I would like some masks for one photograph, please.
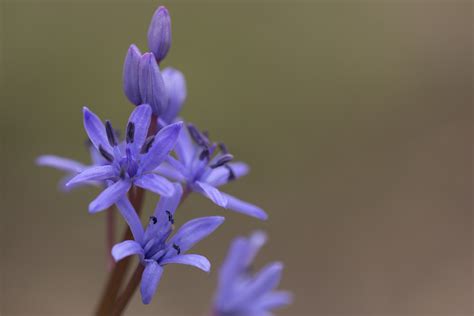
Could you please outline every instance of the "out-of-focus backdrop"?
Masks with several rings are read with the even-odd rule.
[[[93,311],[106,275],[104,248],[104,214],[88,215],[87,204],[98,193],[95,189],[84,189],[65,194],[56,189],[62,173],[33,165],[39,154],[52,153],[88,161],[80,108],[85,104],[118,127],[124,125],[132,108],[121,91],[122,64],[129,44],[134,43],[146,51],[146,31],[155,7],[165,3],[171,12],[174,44],[163,66],[174,65],[186,74],[189,92],[183,116],[227,144],[234,154],[252,166],[251,174],[227,187],[227,191],[263,207],[271,216],[265,223],[217,208],[194,195],[177,214],[178,224],[197,216],[216,214],[226,215],[226,224],[194,250],[210,257],[215,270],[209,275],[184,266],[168,266],[151,306],[143,306],[137,294],[128,309],[128,315],[206,315],[216,283],[216,274],[232,238],[262,228],[271,238],[256,262],[256,268],[271,260],[281,260],[286,264],[281,288],[291,290],[295,295],[294,305],[276,314],[300,316],[321,315],[425,315],[472,316],[472,96],[472,2],[459,0],[363,1],[24,1],[1,1],[1,165],[1,270],[0,315],[87,315]],[[155,199],[147,197],[147,212],[151,213]]]

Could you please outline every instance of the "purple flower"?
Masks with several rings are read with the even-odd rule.
[[[249,168],[245,163],[239,162],[232,162],[233,157],[227,150],[224,144],[211,144],[207,136],[199,131],[194,125],[188,124],[188,130],[183,129],[176,144],[175,151],[178,159],[169,156],[164,164],[160,165],[155,171],[171,179],[184,183],[189,190],[199,193],[208,198],[219,206],[263,220],[267,219],[267,214],[260,208],[254,205],[238,199],[217,189],[219,186],[223,185],[248,173]]]
[[[155,55],[158,62],[160,62],[164,59],[168,52],[171,46],[171,21],[170,16],[168,11],[165,7],[161,6],[155,11],[153,16],[149,27],[148,34],[148,45],[151,52]]]
[[[66,192],[71,190],[71,189],[85,185],[91,185],[100,186],[104,184],[102,181],[93,181],[76,184],[78,185],[66,186],[66,185],[71,179],[79,173],[83,171],[87,168],[91,166],[100,166],[108,163],[92,145],[89,148],[92,164],[90,165],[86,165],[80,162],[71,159],[58,156],[54,155],[42,155],[36,159],[36,163],[40,166],[46,166],[50,167],[66,172],[66,176],[63,177],[59,183],[59,189]]]
[[[278,262],[270,263],[257,273],[253,275],[249,272],[251,264],[259,250],[266,240],[265,234],[261,232],[251,234],[250,238],[240,237],[236,238],[233,242],[226,258],[219,272],[219,279],[218,288],[214,304],[214,311],[216,316],[268,316],[272,315],[271,310],[282,307],[291,303],[292,297],[289,292],[281,291],[274,291],[280,281],[283,265]]]
[[[168,96],[168,103],[162,115],[159,117],[160,121],[160,125],[167,125],[174,122],[177,118],[186,99],[187,93],[186,83],[184,75],[179,70],[169,67],[163,70],[162,74],[167,92]]]
[[[135,105],[146,104],[150,105],[155,116],[159,116],[164,112],[168,102],[168,96],[163,78],[153,53],[144,53],[143,56],[135,45],[131,45],[129,49],[124,63],[123,74],[123,86],[124,92],[128,99]]]
[[[84,106],[84,127],[93,145],[107,162],[105,165],[88,167],[78,174],[67,183],[68,186],[91,181],[106,181],[108,186],[100,195],[89,204],[89,212],[97,212],[105,209],[115,203],[125,195],[133,185],[140,187],[161,195],[170,196],[174,191],[173,185],[166,179],[153,172],[166,158],[175,145],[182,126],[182,122],[175,123],[164,128],[156,134],[146,138],[151,119],[151,109],[149,105],[144,104],[135,108],[129,119],[126,130],[126,142],[123,146],[119,145],[109,121],[104,125],[101,119]]]
[[[154,295],[163,272],[163,266],[174,263],[194,266],[206,272],[210,272],[210,261],[203,256],[195,254],[186,254],[196,243],[209,235],[223,223],[224,218],[216,216],[197,218],[186,223],[170,238],[174,225],[174,214],[182,196],[182,189],[179,184],[175,184],[175,194],[170,197],[161,197],[153,215],[150,220],[147,228],[144,232],[139,219],[132,205],[126,199],[122,200],[117,204],[122,213],[131,215],[134,219],[128,221],[135,240],[127,240],[115,245],[112,250],[112,254],[116,262],[130,255],[138,255],[141,263],[145,267],[141,281],[141,294],[143,303],[148,305]]]

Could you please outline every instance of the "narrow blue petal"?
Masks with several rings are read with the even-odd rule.
[[[112,251],[112,255],[115,261],[117,262],[121,260],[126,257],[133,255],[138,255],[140,258],[140,260],[143,260],[144,255],[144,251],[142,247],[138,242],[131,240],[127,240],[113,246]]]
[[[149,27],[147,36],[148,40],[148,46],[151,52],[155,55],[157,60],[160,61],[164,59],[168,52],[171,46],[171,21],[170,16],[168,11],[165,7],[161,6],[155,11]]]
[[[228,199],[223,195],[224,194],[211,185],[203,182],[197,181],[196,180],[196,185],[198,186],[200,193],[201,193],[212,201],[219,206],[226,208],[228,205]]]
[[[168,242],[170,249],[166,257],[171,257],[175,254],[172,248],[173,244],[179,246],[181,253],[185,253],[186,251],[190,249],[198,242],[209,235],[213,232],[224,222],[224,218],[219,216],[209,216],[211,217],[206,217],[194,219],[184,224],[178,231]]]
[[[147,136],[151,120],[151,113],[152,115],[151,107],[147,104],[144,104],[137,106],[130,116],[128,122],[133,123],[135,127],[134,134],[134,139],[133,143],[135,148],[139,151],[145,140]]]
[[[168,123],[172,123],[178,116],[185,101],[187,93],[186,82],[185,78],[182,72],[174,68],[168,67],[162,71],[162,74],[168,94],[168,105],[166,109],[161,118]]]
[[[96,181],[109,179],[114,177],[115,173],[114,168],[110,165],[106,165],[104,166],[94,166],[87,168],[83,171],[72,178],[66,185],[67,186],[75,185],[75,184],[87,182],[92,181]]]
[[[102,122],[99,117],[92,112],[85,106],[83,109],[83,119],[84,127],[88,136],[95,148],[99,150],[100,146],[109,153],[114,153],[108,141],[104,124]]]
[[[182,122],[178,122],[165,127],[158,132],[152,145],[148,152],[142,157],[141,164],[141,172],[150,171],[154,169],[164,161],[174,147],[176,143],[178,137],[183,124]]]
[[[163,177],[153,173],[149,173],[141,176],[135,180],[134,179],[134,184],[137,186],[145,189],[162,196],[172,196],[174,192],[174,186],[170,181]]]
[[[79,162],[70,159],[57,156],[53,155],[42,155],[36,159],[36,164],[40,166],[46,166],[54,168],[68,172],[77,173],[83,171],[86,166]]]
[[[189,133],[187,128],[182,128],[178,140],[176,144],[175,151],[180,161],[186,166],[190,165],[191,161],[193,158],[196,150],[195,146],[192,141]]]
[[[170,264],[181,264],[190,265],[198,268],[206,272],[210,272],[211,265],[209,261],[206,257],[200,255],[194,254],[186,254],[182,255],[179,255],[164,259],[159,263],[163,265]]]
[[[116,204],[120,213],[129,227],[135,240],[139,243],[143,243],[144,230],[142,224],[138,215],[136,211],[126,196],[118,200]]]
[[[279,284],[281,277],[283,266],[280,262],[275,262],[269,264],[262,269],[253,279],[250,284],[246,284],[246,290],[235,300],[233,304],[238,305],[245,304],[245,302],[255,301],[259,298],[263,296],[268,292],[274,289]]]
[[[156,292],[158,284],[161,278],[163,272],[163,268],[154,260],[147,260],[146,265],[144,271],[142,275],[140,290],[142,298],[142,302],[145,304],[149,304],[153,297]]]
[[[247,240],[247,249],[245,254],[243,254],[241,258],[243,262],[246,266],[251,266],[251,265],[261,248],[266,242],[267,238],[266,234],[262,231],[256,231],[251,234],[251,235]]]
[[[269,217],[268,216],[265,211],[258,207],[254,205],[244,201],[238,199],[228,194],[221,192],[222,196],[226,198],[228,203],[227,202],[226,208],[240,213],[254,217],[261,220],[265,220]]]
[[[132,44],[129,48],[125,60],[123,70],[123,89],[125,94],[130,101],[132,103],[136,105],[142,104],[139,88],[139,67],[140,59],[142,55],[140,51],[136,46]]]
[[[123,198],[130,188],[132,184],[128,181],[124,180],[121,180],[111,185],[100,193],[89,205],[89,213],[95,213],[101,211],[116,203],[119,199]]]
[[[173,185],[174,193],[169,197],[160,197],[160,199],[155,209],[155,215],[158,219],[162,218],[160,217],[167,218],[167,216],[166,211],[170,212],[171,215],[175,215],[174,214],[181,200],[183,192],[182,186],[178,183],[174,183]]]
[[[186,179],[182,173],[178,171],[166,162],[161,163],[158,167],[154,169],[154,173],[155,172],[172,180],[181,182],[185,182],[187,180]]]
[[[146,53],[140,58],[139,69],[139,85],[140,95],[143,103],[149,104],[151,107],[154,115],[159,116],[163,113],[167,105],[168,99],[166,88],[154,55],[151,53]]]
[[[227,183],[232,180],[237,179],[245,175],[249,172],[249,166],[242,162],[230,162],[223,166],[213,169],[206,179],[206,182],[216,187],[223,185]]]
[[[271,292],[267,294],[263,297],[260,300],[258,304],[258,308],[262,310],[270,310],[279,308],[283,307],[292,303],[293,299],[293,297],[291,293],[286,291],[274,291],[276,292]]]

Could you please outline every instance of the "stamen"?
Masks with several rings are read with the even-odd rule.
[[[100,153],[107,161],[112,162],[114,161],[114,159],[113,155],[106,151],[102,146],[103,145],[99,145],[99,151]]]
[[[115,146],[117,145],[117,141],[116,140],[114,131],[110,122],[110,121],[107,120],[105,125],[106,129],[106,132],[109,143],[111,146]]]
[[[145,141],[141,149],[141,154],[144,154],[148,152],[153,144],[154,140],[155,140],[155,136],[153,135],[151,136],[149,136]]]
[[[208,148],[206,146],[201,153],[199,157],[200,160],[209,159],[210,153]]]
[[[236,176],[233,170],[229,165],[225,164],[224,167],[229,171],[228,180],[229,181],[235,180],[236,178]]]
[[[129,122],[127,126],[126,137],[126,142],[129,143],[133,143],[134,139],[135,128],[135,124],[133,122]]]
[[[217,144],[219,145],[218,146],[222,153],[224,154],[228,154],[229,152],[225,144],[221,142]]]
[[[167,216],[168,214],[168,219],[171,224],[174,224],[175,220],[174,222],[174,218],[170,211],[166,210]]]
[[[213,169],[224,165],[234,159],[233,155],[229,154],[225,154],[219,158],[217,162],[210,166],[210,168],[214,168]]]
[[[206,140],[196,127],[192,124],[188,123],[190,124],[187,124],[188,132],[189,130],[190,135],[194,141],[195,142],[199,145],[201,146],[205,146],[207,145],[207,141]]]
[[[150,216],[150,220],[154,223],[152,224],[156,224],[157,222],[157,217],[153,216]]]
[[[120,172],[119,176],[121,179],[125,179],[126,172],[124,167],[122,167],[120,168]]]
[[[179,246],[175,244],[173,244],[173,248],[176,250],[178,255],[181,253],[181,250]]]

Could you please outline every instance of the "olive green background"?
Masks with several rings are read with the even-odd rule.
[[[216,283],[216,273],[233,237],[263,228],[269,235],[269,242],[256,261],[256,268],[274,259],[286,263],[281,287],[295,293],[295,303],[277,315],[472,316],[472,224],[472,38],[472,2],[459,0],[365,1],[32,1],[1,1],[1,164],[1,315],[89,315],[93,310],[105,279],[104,214],[88,215],[87,204],[99,192],[91,187],[64,194],[56,189],[61,172],[34,166],[35,157],[47,152],[88,161],[80,108],[86,104],[104,119],[111,119],[116,127],[123,127],[132,108],[121,91],[122,62],[129,44],[134,43],[146,51],[146,31],[154,9],[162,2],[170,9],[173,25],[173,46],[162,66],[172,65],[186,73],[189,94],[182,116],[209,131],[213,139],[225,141],[232,153],[252,166],[251,174],[225,188],[228,192],[262,206],[271,216],[265,223],[217,208],[201,197],[192,196],[177,213],[178,224],[193,217],[216,214],[225,215],[228,220],[217,232],[196,247],[195,252],[207,255],[213,263],[213,272],[209,275],[185,266],[168,266],[151,305],[143,306],[137,294],[127,310],[127,315],[207,315]],[[156,198],[148,196],[146,213],[151,213]]]

